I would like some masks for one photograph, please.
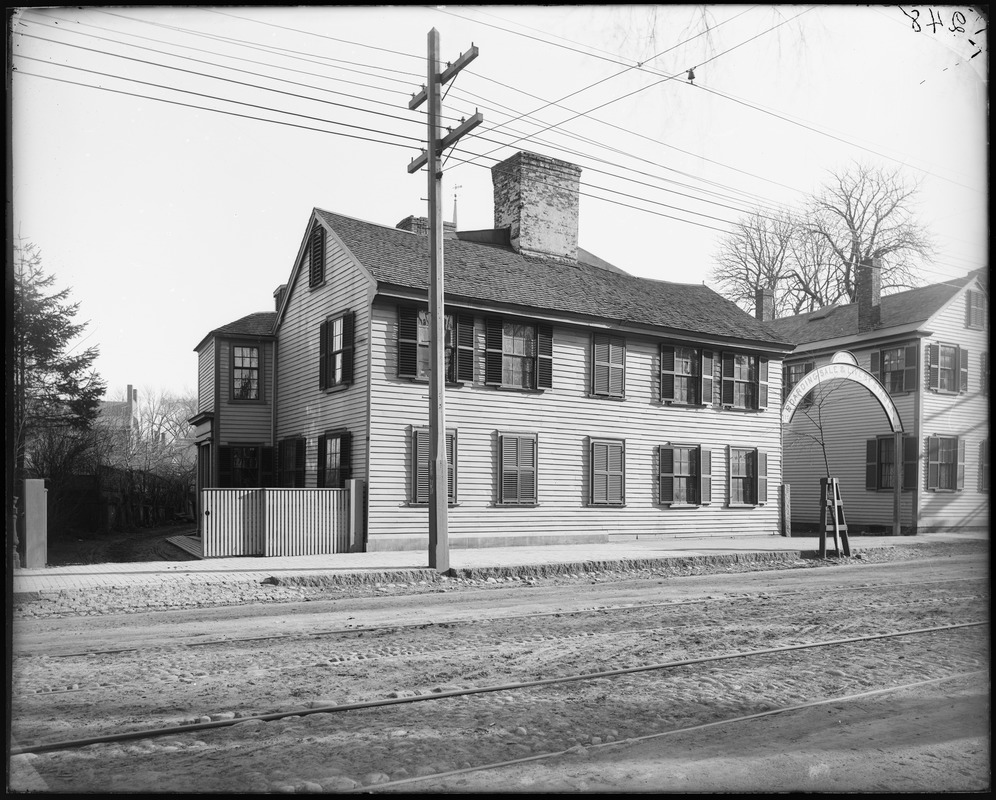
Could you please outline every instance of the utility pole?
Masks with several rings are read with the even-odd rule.
[[[449,568],[448,522],[448,472],[446,452],[445,407],[445,324],[443,258],[442,174],[440,159],[443,152],[484,120],[479,112],[443,137],[441,127],[441,88],[478,55],[476,46],[439,72],[439,33],[434,27],[428,35],[427,85],[408,102],[412,111],[427,101],[427,149],[407,166],[410,175],[426,164],[428,169],[430,277],[429,309],[430,325],[430,433],[431,443],[429,469],[429,567],[445,573]]]

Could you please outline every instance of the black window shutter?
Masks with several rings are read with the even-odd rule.
[[[711,451],[700,446],[699,449],[699,456],[700,474],[699,479],[700,497],[699,502],[703,505],[711,504],[712,492],[711,463]]]
[[[660,348],[660,379],[661,383],[660,398],[663,401],[674,400],[675,394],[675,346],[662,344]]]
[[[457,343],[456,360],[457,358],[456,379],[461,382],[473,383],[474,377],[475,337],[474,332],[474,317],[470,315],[458,315],[456,319]]]
[[[866,490],[875,491],[878,487],[878,439],[874,438],[866,440],[866,462],[865,485]]]
[[[873,351],[870,356],[870,368],[869,370],[872,375],[881,381],[883,377],[881,369],[882,359],[879,351]]]
[[[276,485],[275,462],[275,448],[271,446],[264,446],[260,448],[260,487],[272,487]]]
[[[413,431],[412,444],[412,503],[427,503],[429,499],[429,460],[430,435],[427,429],[417,429]]]
[[[318,442],[317,482],[318,488],[325,488],[326,482],[326,468],[327,440],[324,435],[319,437]]]
[[[597,395],[609,395],[610,373],[610,345],[608,337],[602,334],[592,334],[592,380],[591,393]]]
[[[659,492],[660,496],[659,501],[662,504],[669,504],[674,502],[674,452],[673,447],[667,446],[662,446],[658,448],[659,456]]]
[[[767,454],[759,450],[755,450],[755,454],[757,471],[757,503],[762,505],[767,503],[767,490],[768,486],[767,467]]]
[[[352,478],[352,468],[351,463],[352,459],[351,446],[352,435],[348,432],[344,432],[340,437],[340,479],[339,488],[345,488],[345,481]]]
[[[398,377],[417,378],[418,364],[418,320],[419,310],[411,306],[398,306]]]
[[[958,347],[960,366],[960,392],[967,392],[969,388],[969,352],[967,349]]]
[[[939,487],[939,439],[936,437],[927,437],[927,490],[936,489]]]
[[[538,324],[537,329],[537,388],[552,388],[553,368],[552,325]]]
[[[930,344],[927,348],[928,385],[928,389],[939,390],[939,345],[935,344]]]
[[[456,432],[447,430],[445,436],[445,454],[447,465],[447,499],[449,504],[456,504]]]
[[[295,440],[294,469],[294,476],[293,487],[302,489],[305,485],[306,443],[306,439],[300,438]]]
[[[732,353],[723,352],[722,355],[722,381],[721,402],[725,405],[733,405],[735,396],[734,381],[734,357]]]
[[[903,443],[903,479],[902,488],[906,491],[912,491],[916,485],[916,473],[918,461],[917,440],[914,436],[904,436]]]
[[[502,341],[503,325],[501,320],[497,318],[487,318],[486,323],[486,343],[485,383],[489,385],[502,385],[502,368],[503,362]]]
[[[700,402],[705,405],[712,405],[713,401],[714,371],[714,353],[710,350],[703,350],[701,358],[701,391]]]
[[[313,287],[320,284],[324,281],[325,233],[324,228],[320,225],[316,224],[312,231],[310,246],[309,273],[309,285]]]
[[[353,380],[354,351],[355,333],[355,312],[346,312],[343,316],[343,342],[342,363],[343,367],[342,384],[350,384]]]
[[[904,364],[904,391],[916,391],[917,385],[918,359],[917,348],[916,344],[905,347]]]
[[[230,488],[232,481],[232,471],[233,467],[232,460],[232,450],[231,446],[219,446],[218,451],[219,478],[218,483],[219,488]]]
[[[321,391],[328,387],[327,362],[328,362],[328,333],[329,323],[327,320],[320,323],[319,346],[319,360],[320,364],[319,369],[319,387]]]

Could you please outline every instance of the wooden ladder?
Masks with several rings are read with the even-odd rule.
[[[821,478],[821,484],[820,545],[820,558],[826,558],[828,529],[832,524],[834,543],[836,554],[840,556],[842,543],[844,556],[850,557],[850,552],[846,522],[843,505],[841,498],[838,478]]]

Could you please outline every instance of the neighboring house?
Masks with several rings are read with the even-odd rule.
[[[790,485],[793,529],[814,529],[819,522],[820,478],[829,476],[839,479],[846,520],[851,531],[876,531],[892,529],[895,479],[901,480],[900,521],[904,533],[989,527],[989,397],[988,282],[982,270],[962,278],[885,296],[880,295],[880,273],[874,265],[863,265],[858,273],[857,302],[772,321],[771,330],[798,346],[785,363],[785,394],[813,368],[828,363],[836,351],[847,351],[885,386],[901,417],[904,436],[903,462],[897,470],[894,441],[884,412],[866,389],[854,383],[831,381],[808,394],[784,432],[784,481]]]
[[[100,401],[99,412],[94,424],[97,429],[106,433],[109,446],[108,450],[114,461],[114,466],[125,467],[130,466],[129,457],[140,435],[137,390],[128,384],[125,401]]]
[[[456,546],[594,541],[616,536],[777,534],[779,526],[781,359],[792,349],[764,325],[706,287],[635,278],[577,248],[580,168],[565,162],[521,152],[493,168],[496,229],[445,235],[446,410],[450,543]],[[199,355],[199,486],[339,487],[350,477],[366,482],[367,550],[426,548],[428,539],[428,331],[429,246],[425,220],[411,217],[393,228],[315,209],[286,282],[275,293],[277,311],[252,315],[212,331],[196,348]],[[668,259],[664,242],[648,259]]]

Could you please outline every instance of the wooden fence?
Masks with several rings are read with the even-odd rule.
[[[346,489],[274,489],[268,488],[202,489],[201,537],[203,557],[255,556],[289,556],[359,552],[363,546],[363,481],[350,480]]]

